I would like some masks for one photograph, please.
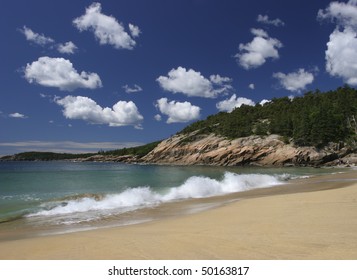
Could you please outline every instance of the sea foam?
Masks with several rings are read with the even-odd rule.
[[[189,178],[181,185],[176,187],[170,188],[164,192],[160,193],[156,192],[149,186],[129,188],[122,192],[117,194],[108,194],[99,198],[91,196],[87,197],[80,197],[76,199],[63,200],[52,206],[44,205],[42,209],[35,213],[27,215],[28,217],[39,216],[45,216],[66,215],[74,213],[80,213],[94,211],[98,212],[102,211],[109,212],[114,209],[116,213],[121,213],[147,207],[152,207],[162,203],[191,198],[199,198],[215,196],[261,188],[270,187],[281,184],[287,179],[278,174],[277,176],[260,174],[238,174],[226,172],[221,180],[200,176],[193,176]]]

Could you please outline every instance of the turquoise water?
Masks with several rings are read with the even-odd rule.
[[[332,172],[328,169],[300,168],[233,168],[194,166],[185,167],[169,166],[135,165],[112,163],[84,163],[52,161],[53,162],[0,162],[0,227],[13,224],[17,227],[21,225],[61,229],[61,230],[74,229],[78,230],[85,229],[108,219],[130,223],[130,215],[144,209],[151,209],[162,205],[184,200],[216,196],[259,188],[271,187],[282,184],[291,179]]]

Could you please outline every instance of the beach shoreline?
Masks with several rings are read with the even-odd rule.
[[[308,179],[299,179],[283,186],[230,195],[231,201],[206,210],[186,215],[177,215],[144,223],[119,227],[112,227],[72,233],[47,236],[32,237],[15,240],[0,241],[0,259],[132,259],[357,259],[357,187],[357,172],[352,170],[345,173],[318,176]],[[206,203],[214,203],[216,198],[207,198]]]

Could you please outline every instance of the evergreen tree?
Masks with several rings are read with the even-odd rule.
[[[287,97],[279,98],[275,98],[270,102],[263,105],[250,106],[244,105],[234,110],[230,113],[220,113],[210,116],[205,120],[196,122],[185,128],[181,133],[188,133],[194,131],[201,133],[213,133],[230,138],[235,138],[247,136],[254,134],[260,135],[277,134],[283,136],[286,140],[292,138],[295,144],[302,146],[313,145],[317,147],[322,147],[330,142],[334,142],[355,140],[357,129],[357,90],[344,85],[334,91],[323,93],[318,90],[314,92],[308,92],[303,96],[297,97],[292,100]]]

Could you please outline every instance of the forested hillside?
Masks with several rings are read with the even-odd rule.
[[[179,133],[187,133],[198,130],[200,134],[209,133],[213,133],[233,139],[253,135],[261,135],[278,134],[284,137],[287,142],[291,140],[298,146],[312,146],[321,147],[330,142],[346,141],[354,144],[357,126],[356,120],[357,116],[357,91],[347,86],[344,86],[336,90],[323,93],[319,91],[309,92],[304,95],[290,99],[288,97],[271,99],[271,101],[262,105],[250,106],[244,105],[236,109],[230,113],[220,113],[210,116],[205,120],[196,122],[185,128]]]

